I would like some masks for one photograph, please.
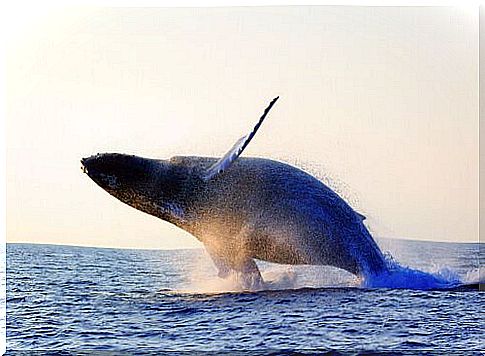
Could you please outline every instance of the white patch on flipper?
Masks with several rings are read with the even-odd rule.
[[[246,135],[238,140],[227,153],[212,166],[209,169],[207,174],[205,178],[208,180],[214,176],[221,173],[227,169],[238,157],[241,154],[245,144],[249,136],[250,135]]]
[[[244,150],[255,135],[265,118],[268,113],[272,107],[279,97],[275,97],[266,109],[256,125],[254,127],[252,131],[247,135],[239,139],[224,156],[215,163],[209,168],[204,176],[204,180],[208,181],[215,176],[223,172],[230,167],[233,162],[237,159]]]

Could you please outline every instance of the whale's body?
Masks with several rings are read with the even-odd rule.
[[[97,184],[121,201],[137,209],[173,224],[189,232],[203,243],[219,271],[219,276],[224,277],[235,272],[244,288],[258,287],[263,281],[254,259],[284,264],[305,264],[334,266],[363,277],[376,275],[386,270],[386,264],[382,253],[363,223],[364,217],[356,212],[338,195],[315,177],[293,166],[273,160],[260,158],[238,158],[258,129],[277,97],[267,109],[251,133],[241,139],[220,159],[194,156],[188,157],[178,156],[165,161],[121,154],[99,154],[82,160],[83,168]]]
[[[347,203],[328,187],[316,178],[297,168],[287,164],[268,159],[256,158],[239,158],[233,166],[208,184],[203,184],[192,206],[192,212],[180,226],[194,234],[214,255],[229,256],[230,261],[253,258],[276,263],[291,264],[330,265],[349,271],[354,274],[379,273],[385,266],[384,259],[378,247],[363,224],[363,217],[352,209]],[[192,169],[213,164],[217,159],[198,157],[175,157],[172,162]]]
[[[225,277],[232,272],[240,273],[242,285],[249,288],[262,281],[254,259],[283,264],[331,265],[363,277],[379,273],[385,269],[385,259],[363,223],[363,216],[354,211],[343,199],[315,177],[293,166],[273,160],[260,158],[240,158],[227,170],[208,182],[203,179],[203,173],[218,159],[203,157],[175,157],[167,161],[117,154],[102,154],[83,160],[83,164],[92,179],[116,198],[144,212],[169,222],[189,232],[203,243],[218,269],[220,277]],[[122,172],[131,172],[127,177],[115,171],[110,174],[100,173],[113,165],[121,165]]]

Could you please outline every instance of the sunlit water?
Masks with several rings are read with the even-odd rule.
[[[297,267],[259,263],[267,285],[266,290],[252,293],[238,291],[237,285],[230,280],[222,281],[216,277],[216,270],[203,250],[160,251],[109,249],[45,245],[7,244],[7,350],[131,351],[136,353],[175,350],[242,350],[279,351],[295,350],[313,352],[317,350],[413,352],[427,350],[441,350],[443,354],[451,352],[484,350],[484,294],[475,287],[458,287],[445,290],[423,290],[384,288],[363,288],[362,283],[350,274],[333,268],[301,266]],[[451,281],[459,279],[461,283],[476,283],[479,279],[479,244],[451,244],[382,240],[379,244],[403,265],[423,270]]]

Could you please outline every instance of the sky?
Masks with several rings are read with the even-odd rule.
[[[98,187],[81,171],[79,159],[100,152],[119,152],[154,158],[168,158],[174,155],[222,156],[239,137],[249,132],[273,96],[281,97],[243,155],[277,159],[301,167],[322,179],[367,218],[367,225],[375,237],[464,242],[478,242],[478,12],[467,8],[399,7],[325,7],[145,8],[50,8],[13,19],[7,55],[7,241],[113,247],[158,248],[187,248],[201,246],[194,237],[174,226],[124,205]]]

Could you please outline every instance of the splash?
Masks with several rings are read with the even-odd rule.
[[[399,264],[389,253],[385,257],[388,270],[379,274],[366,276],[362,281],[361,287],[366,288],[381,288],[404,289],[426,290],[437,289],[447,289],[456,287],[463,284],[457,273],[447,267],[444,267],[433,273],[429,273]]]
[[[464,284],[484,284],[485,282],[485,276],[484,269],[482,268],[476,268],[467,272],[463,279],[462,280]]]
[[[246,288],[241,287],[240,278],[237,274],[231,274],[225,279],[217,277],[217,270],[206,251],[193,257],[190,264],[184,264],[185,268],[183,275],[190,276],[176,288],[177,292],[185,293],[208,294],[233,293],[278,290],[294,290],[308,288],[322,289],[329,288],[401,289],[424,290],[447,290],[466,285],[477,284],[484,279],[479,268],[471,270],[458,272],[454,268],[453,260],[433,258],[435,265],[427,269],[427,265],[417,266],[409,260],[412,267],[394,259],[389,251],[384,254],[387,270],[379,274],[369,275],[364,278],[357,277],[346,271],[328,266],[300,266],[275,264],[261,261],[257,261],[265,284]],[[405,252],[414,256],[417,248],[394,247],[393,254],[402,258],[406,263]]]
[[[250,288],[242,288],[240,278],[237,273],[233,273],[224,279],[217,276],[217,271],[209,257],[204,253],[192,261],[193,263],[189,269],[188,278],[183,284],[178,286],[177,291],[178,293],[212,294],[250,292],[285,290],[296,290],[306,288],[334,288],[359,287],[361,280],[348,272],[333,267],[323,266],[304,266],[284,265],[258,261],[258,266],[264,281],[263,285],[255,285]]]
[[[199,268],[192,273],[187,283],[178,292],[187,293],[216,294],[222,293],[241,292],[248,291],[253,292],[268,290],[300,289],[302,287],[298,280],[298,275],[291,268],[284,266],[279,266],[262,270],[261,273],[264,281],[263,285],[254,285],[249,288],[243,288],[241,281],[241,276],[237,273],[231,273],[225,278],[219,278],[214,272],[207,268],[206,259],[199,259]],[[208,274],[204,275],[200,272],[203,268]]]

